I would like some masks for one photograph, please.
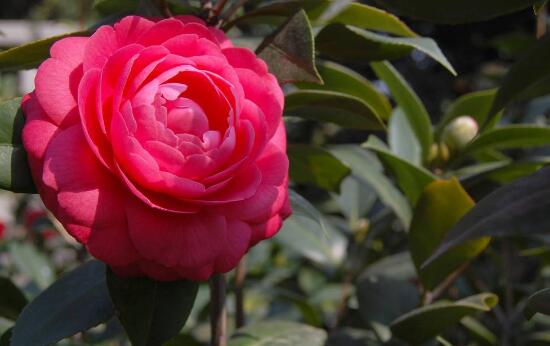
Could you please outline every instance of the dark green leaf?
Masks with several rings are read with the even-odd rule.
[[[535,293],[528,297],[526,307],[525,306],[524,314],[527,319],[531,319],[536,313],[540,313],[546,315],[550,315],[550,288],[546,288]]]
[[[330,147],[330,151],[338,158],[351,167],[353,175],[374,189],[382,202],[394,211],[405,227],[408,227],[412,216],[411,208],[406,198],[401,193],[383,173],[383,168],[378,160],[365,150],[358,146],[354,145],[340,145]]]
[[[550,64],[547,63],[550,59],[550,34],[549,34],[538,40],[538,42],[524,54],[523,58],[512,66],[505,77],[493,103],[488,121],[500,111],[509,104],[516,101],[520,101],[544,95],[550,92]]]
[[[39,252],[37,248],[30,242],[18,243],[20,242],[10,242],[8,245],[8,250],[13,261],[18,270],[28,276],[41,288],[46,288],[53,282],[55,278],[53,269],[49,260],[43,253]]]
[[[408,197],[412,205],[414,205],[424,190],[426,186],[436,179],[434,175],[420,166],[416,166],[409,162],[398,157],[389,151],[383,142],[375,136],[370,136],[368,141],[362,146],[368,149],[375,151],[380,159],[396,178],[397,182],[401,189]]]
[[[489,149],[506,149],[532,147],[550,145],[550,127],[542,127],[534,125],[510,125],[505,127],[494,129],[486,132],[478,137],[469,144],[466,149],[467,152],[472,152]]]
[[[400,254],[389,256],[369,266],[360,276],[357,282],[356,292],[359,304],[359,310],[366,323],[376,323],[387,326],[396,318],[417,306],[419,302],[419,297],[418,290],[414,283],[416,276],[414,267],[408,253],[400,253]]]
[[[413,37],[417,36],[415,32],[411,30],[408,26],[397,17],[387,12],[377,8],[358,3],[352,2],[328,20],[327,23],[337,23],[354,26],[364,29],[388,33],[406,37]]]
[[[548,3],[548,0],[538,0],[533,6],[534,14],[537,15],[544,9],[545,9]]]
[[[345,237],[341,234],[325,221],[321,213],[303,197],[291,190],[290,193],[290,202],[294,213],[284,222],[283,227],[275,239],[289,249],[316,263],[324,265],[333,266],[339,265],[343,259],[346,243]]]
[[[316,90],[302,90],[289,93],[286,97],[285,102],[285,114],[307,118],[315,120],[332,122],[341,126],[350,128],[378,130],[384,129],[384,124],[372,107],[367,104],[363,100],[353,96],[337,92]]]
[[[409,0],[376,0],[383,7],[398,14],[432,22],[448,24],[468,23],[486,20],[527,8],[531,6],[539,0],[486,0],[482,1],[472,0],[417,0],[413,1]]]
[[[269,67],[270,72],[274,74],[281,83],[294,82],[312,82],[322,84],[323,82],[315,66],[315,54],[314,41],[308,17],[304,10],[300,10],[279,27],[273,34],[267,37],[257,49],[258,56],[264,60]]]
[[[134,346],[152,346],[161,345],[178,334],[185,323],[193,306],[198,290],[198,283],[189,281],[158,282],[145,278],[120,278],[109,270],[107,274],[107,283],[110,296],[115,306],[116,313],[128,336]]]
[[[84,31],[80,32],[77,32],[60,35],[36,41],[20,46],[8,49],[0,52],[0,71],[7,71],[27,69],[35,68],[50,56],[50,47],[57,41],[63,38],[71,36],[88,36],[89,32]]]
[[[19,289],[18,287],[14,285],[10,279],[6,278],[0,278],[0,316],[9,319],[13,320],[17,319],[21,311],[27,303],[27,299]]]
[[[439,302],[416,309],[400,317],[392,323],[391,328],[392,332],[400,338],[412,344],[417,345],[434,337],[456,324],[464,317],[479,312],[487,312],[498,303],[498,297],[490,293],[484,293],[465,298],[455,302]]]
[[[440,137],[446,125],[456,118],[465,115],[469,116],[475,119],[478,124],[485,124],[488,117],[491,106],[495,98],[498,89],[490,89],[492,90],[487,90],[469,93],[462,96],[455,100],[447,109],[446,113],[438,124],[436,129],[437,137]],[[484,129],[491,129],[487,125]],[[493,119],[497,119],[500,117],[496,117]]]
[[[30,172],[30,169],[27,162],[27,156],[22,144],[21,134],[25,120],[22,112],[20,108],[21,102],[21,98],[17,98],[0,103],[0,189],[10,190],[16,192],[23,192],[32,193],[36,191],[34,185]]]
[[[423,158],[427,158],[430,152],[433,139],[433,131],[430,118],[424,105],[411,87],[396,69],[388,62],[375,62],[370,64],[378,77],[386,83],[393,97],[397,103],[402,109],[408,120],[422,149],[422,154]]]
[[[306,325],[293,322],[283,321],[266,321],[247,326],[236,331],[231,337],[227,346],[261,346],[292,345],[323,346],[327,338],[327,333],[323,330]]]
[[[105,265],[97,261],[91,261],[65,275],[43,292],[28,305],[24,309],[17,321],[13,331],[12,346],[39,346],[52,344],[64,338],[86,330],[110,319],[114,313],[105,282]]]
[[[406,115],[401,108],[396,107],[391,116],[388,125],[388,143],[393,153],[397,156],[417,166],[422,165],[422,149],[415,135],[412,127]]]
[[[439,247],[423,266],[427,266],[452,248],[469,240],[489,236],[502,236],[536,234],[550,230],[550,218],[548,218],[548,210],[550,210],[550,168],[543,168],[537,172],[498,189],[484,198],[461,219],[448,233]]]
[[[465,316],[460,322],[463,327],[468,330],[471,336],[482,345],[498,345],[498,340],[497,336],[486,327],[479,321],[473,317],[469,316]]]
[[[435,181],[426,187],[415,208],[409,234],[409,243],[411,254],[423,285],[427,290],[432,290],[460,266],[476,257],[489,243],[490,238],[484,238],[466,243],[452,250],[427,267],[421,269],[421,265],[433,252],[443,239],[445,235],[475,203],[455,178],[448,181],[441,180]]]
[[[0,336],[0,346],[11,346],[11,339],[13,331],[13,328],[11,328],[6,331]]]
[[[412,50],[416,49],[426,54],[438,62],[452,73],[456,74],[453,68],[441,51],[436,43],[431,38],[415,37],[393,37],[372,32],[349,26],[338,24],[332,24],[323,28],[316,38],[317,49],[323,54],[333,59],[346,62],[359,62],[387,60],[391,60],[400,58],[409,55]]]
[[[132,12],[136,10],[139,4],[139,0],[94,0],[93,6],[97,11],[103,15],[109,15],[127,12]]]
[[[296,144],[294,145],[289,145],[287,152],[290,160],[290,175],[292,180],[297,183],[302,184],[313,185],[331,191],[339,191],[341,182],[350,172],[350,168],[345,165],[329,152],[319,147]]]
[[[318,70],[324,82],[323,86],[311,83],[298,83],[297,85],[300,89],[321,90],[328,90],[351,95],[361,99],[367,103],[375,111],[379,118],[384,119],[389,119],[392,109],[388,99],[374,87],[375,86],[362,76],[354,71],[342,65],[326,61],[317,64]]]

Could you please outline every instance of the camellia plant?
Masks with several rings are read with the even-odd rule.
[[[550,145],[550,127],[520,118],[517,112],[550,94],[550,38],[545,33],[546,0],[381,0],[365,2],[345,0],[200,0],[96,0],[93,6],[102,19],[88,29],[0,51],[0,72],[37,68],[34,91],[0,103],[0,188],[15,192],[16,218],[0,229],[0,346],[81,345],[296,345],[317,346],[394,345],[542,345],[550,342],[548,273],[550,190],[549,156],[532,149]],[[421,36],[402,20],[450,25],[486,21],[519,11],[539,22],[538,30],[517,61],[487,88],[466,93],[445,105],[440,114],[431,114],[414,89],[394,65],[394,61],[417,54],[453,76],[458,74],[434,39]]]

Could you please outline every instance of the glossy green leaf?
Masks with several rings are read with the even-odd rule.
[[[498,297],[490,293],[484,293],[465,298],[455,302],[439,302],[416,309],[406,314],[401,316],[392,323],[391,329],[394,334],[401,339],[416,345],[435,337],[439,334],[458,323],[463,317],[477,313],[490,311],[498,302]]]
[[[535,45],[525,52],[522,58],[512,66],[506,75],[496,96],[490,112],[489,120],[510,103],[525,100],[550,93],[550,64],[548,64],[550,57],[550,34],[539,39]]]
[[[472,0],[417,0],[413,1],[407,0],[376,0],[380,5],[392,12],[405,16],[437,23],[450,24],[468,23],[481,21],[490,19],[527,8],[531,6],[539,0],[486,0],[482,1]]]
[[[134,346],[148,346],[161,345],[178,334],[186,322],[195,300],[198,290],[198,283],[189,281],[179,281],[163,282],[155,281],[145,278],[120,278],[109,270],[107,274],[107,284],[110,296],[114,304],[117,315],[129,338]]]
[[[443,239],[448,231],[461,219],[464,214],[474,206],[474,202],[455,178],[447,181],[443,180],[435,181],[428,185],[419,199],[413,214],[409,235],[409,245],[412,257],[424,287],[429,290],[433,289],[450,275],[454,271],[463,264],[471,260],[484,250],[490,241],[487,237],[466,243],[452,250],[427,267],[421,269],[423,262],[427,260]]]
[[[365,150],[355,145],[339,145],[330,147],[330,151],[338,158],[348,165],[352,170],[352,175],[363,181],[375,190],[382,203],[390,207],[406,228],[408,226],[412,216],[412,212],[409,203],[405,197],[383,173],[383,168],[378,160]]]
[[[46,288],[54,281],[55,277],[53,269],[48,258],[35,247],[32,243],[26,242],[22,243],[16,242],[10,242],[8,245],[8,250],[13,261],[18,270],[28,276],[41,288]]]
[[[314,41],[311,27],[308,17],[304,10],[300,10],[279,27],[272,35],[267,36],[257,49],[258,56],[264,60],[269,67],[270,72],[276,76],[280,83],[295,82],[311,82],[322,84],[323,82],[315,66],[315,52]]]
[[[466,151],[468,152],[472,152],[489,149],[500,149],[523,148],[550,145],[550,127],[544,127],[533,125],[509,125],[504,127],[494,129],[486,132],[478,137],[467,146]]]
[[[317,68],[324,82],[323,86],[311,83],[298,83],[297,85],[300,89],[321,90],[326,90],[333,91],[354,96],[366,102],[375,111],[379,118],[384,119],[388,119],[391,113],[392,108],[387,98],[381,92],[376,89],[372,83],[356,72],[342,65],[328,61],[318,62]]]
[[[300,90],[289,93],[286,97],[285,102],[285,114],[315,120],[332,122],[341,126],[346,127],[360,129],[380,130],[385,128],[382,121],[378,116],[375,110],[361,99],[353,96],[337,92],[316,90]]]
[[[370,136],[368,141],[362,146],[375,152],[384,164],[392,173],[395,177],[398,184],[402,191],[405,193],[412,205],[415,205],[418,199],[424,190],[426,186],[437,178],[430,172],[420,166],[417,166],[395,155],[391,152],[389,150],[381,140],[374,136]]]
[[[403,22],[397,17],[389,13],[378,8],[358,3],[352,2],[337,13],[328,20],[327,23],[336,23],[353,26],[364,29],[383,32],[406,37],[415,37],[418,35],[413,31]]]
[[[338,24],[332,24],[323,28],[316,37],[316,45],[319,52],[335,60],[347,62],[359,62],[387,60],[397,59],[409,55],[415,48],[432,58],[452,73],[456,75],[455,71],[434,40],[422,37],[394,37],[380,34],[350,26]]]
[[[401,108],[396,107],[393,111],[388,124],[388,143],[392,152],[397,156],[415,165],[420,166],[422,163],[422,149],[415,135],[412,127],[406,115]]]
[[[237,330],[231,337],[227,346],[265,346],[288,345],[324,346],[327,338],[327,334],[324,330],[316,328],[303,324],[286,321],[278,321],[274,320],[270,321],[261,322],[249,325]]]
[[[309,145],[297,144],[288,146],[287,152],[290,162],[290,175],[292,180],[297,183],[316,186],[329,191],[339,191],[342,180],[351,173],[349,168],[329,152],[319,147]]]
[[[550,315],[550,288],[547,288],[536,292],[528,297],[526,306],[524,312],[524,314],[527,319],[531,319],[536,313],[540,313],[546,315]]]
[[[347,245],[345,237],[325,221],[323,215],[307,200],[295,192],[291,190],[289,196],[291,205],[294,213],[285,221],[282,228],[274,239],[281,243],[287,248],[318,264],[333,266],[340,264],[343,259],[345,249]]]
[[[49,345],[82,331],[85,331],[111,318],[114,312],[109,296],[105,279],[105,265],[98,261],[90,261],[85,264],[63,276],[27,305],[19,317],[13,330],[12,346],[26,346],[31,345],[36,346]]]
[[[533,174],[515,181],[496,190],[477,203],[447,234],[441,244],[430,258],[422,266],[427,266],[451,249],[467,241],[487,236],[503,236],[535,234],[547,231],[550,227],[550,218],[548,218],[548,210],[550,210],[550,168],[544,168]]]
[[[0,71],[10,71],[35,68],[50,56],[50,48],[55,42],[63,38],[71,36],[87,36],[90,34],[84,30],[80,32],[77,32],[60,35],[36,41],[20,46],[8,49],[0,52]]]
[[[15,320],[18,316],[27,303],[27,299],[17,286],[15,286],[11,280],[7,278],[0,277],[0,316],[8,319]]]
[[[341,185],[339,197],[337,195],[337,201],[341,207],[341,211],[349,221],[352,224],[357,221],[367,213],[374,205],[377,199],[377,195],[373,188],[368,184],[356,177],[357,176],[350,175],[344,179]]]
[[[9,191],[31,193],[36,191],[34,185],[30,172],[30,169],[27,162],[27,156],[22,144],[21,134],[25,120],[22,112],[20,108],[21,98],[16,98],[0,103],[0,189],[11,190]]]
[[[444,127],[457,117],[466,115],[474,118],[479,125],[485,124],[488,118],[491,107],[497,93],[497,89],[492,89],[488,90],[480,91],[466,94],[460,97],[450,104],[447,110],[437,126],[436,132],[438,137],[442,134]],[[486,126],[485,130],[489,129],[493,126]],[[498,117],[493,118],[498,120]]]
[[[430,117],[423,103],[408,83],[394,67],[388,62],[375,62],[370,64],[378,77],[386,83],[392,95],[396,102],[406,115],[409,122],[422,149],[422,154],[423,158],[428,158],[433,140],[433,132]]]
[[[402,253],[389,256],[371,265],[364,270],[358,278],[356,292],[359,304],[359,310],[363,319],[368,323],[377,323],[381,325],[388,326],[394,320],[400,316],[416,307],[420,301],[418,291],[414,283],[416,276],[414,267],[408,253]]]

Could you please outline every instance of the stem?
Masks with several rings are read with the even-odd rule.
[[[221,274],[216,274],[211,277],[209,284],[210,286],[210,308],[211,330],[211,346],[227,346],[227,320],[226,297],[226,288],[225,277]]]
[[[243,7],[247,0],[237,0],[226,12],[222,21],[223,22],[228,22],[237,12],[241,7]]]
[[[236,329],[240,328],[244,326],[246,322],[244,307],[244,285],[246,277],[246,257],[243,257],[238,265],[236,269],[235,276],[235,286],[236,322]]]
[[[215,7],[213,11],[213,15],[216,17],[219,17],[225,6],[227,2],[227,0],[218,0]]]
[[[432,303],[444,294],[460,276],[469,266],[471,262],[467,262],[463,264],[450,275],[438,286],[432,291],[427,292],[424,298],[423,305],[428,305]]]
[[[158,0],[157,4],[160,11],[164,16],[169,17],[173,16],[168,6],[168,4],[166,0]]]

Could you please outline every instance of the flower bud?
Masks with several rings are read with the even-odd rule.
[[[456,118],[445,127],[442,137],[442,142],[446,144],[451,152],[460,152],[477,136],[479,129],[478,125],[475,119],[469,116],[461,116]]]

